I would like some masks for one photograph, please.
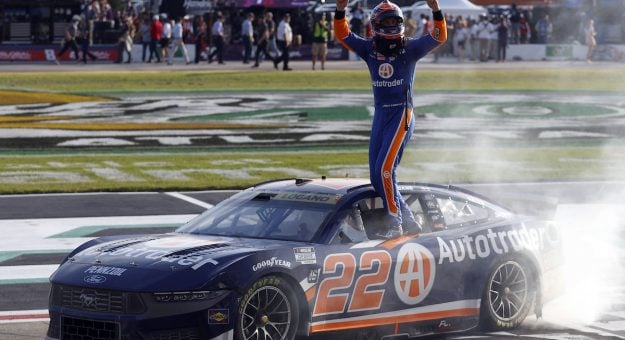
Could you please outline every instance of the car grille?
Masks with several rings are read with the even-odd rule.
[[[89,311],[130,314],[138,314],[145,311],[145,307],[139,294],[135,293],[123,292],[106,290],[71,286],[54,285],[52,288],[52,302],[56,305],[69,308]]]
[[[120,331],[118,323],[110,322],[89,320],[79,319],[67,317],[63,317],[61,323],[61,340],[116,340],[120,339]]]
[[[196,328],[185,328],[183,329],[179,329],[165,330],[150,332],[147,339],[154,340],[200,340],[201,338],[199,330]]]

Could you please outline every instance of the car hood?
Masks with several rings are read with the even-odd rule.
[[[245,257],[292,243],[282,241],[232,238],[171,233],[171,234],[139,236],[96,243],[81,250],[68,258],[50,278],[53,283],[72,285],[85,285],[111,289],[128,289],[131,282],[131,290],[159,290],[202,289],[209,283],[213,285],[228,288],[228,267]]]

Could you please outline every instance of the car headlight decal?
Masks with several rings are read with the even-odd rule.
[[[227,294],[230,290],[213,290],[211,291],[199,291],[177,292],[162,292],[153,294],[154,299],[158,302],[181,302],[200,301],[213,300],[222,297]]]

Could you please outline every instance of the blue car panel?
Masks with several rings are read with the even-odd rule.
[[[557,226],[547,222],[519,216],[478,195],[458,188],[424,184],[402,184],[400,189],[421,225],[423,233],[386,239],[380,237],[382,209],[381,200],[367,181],[350,179],[292,179],[263,183],[236,194],[169,234],[109,237],[92,240],[72,251],[51,278],[49,339],[79,339],[82,333],[93,339],[152,339],[175,338],[190,339],[261,338],[268,334],[271,338],[292,339],[297,335],[344,331],[376,336],[416,336],[469,330],[478,326],[504,330],[517,327],[532,310],[538,314],[559,278],[561,242]]]

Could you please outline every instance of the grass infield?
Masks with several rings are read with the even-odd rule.
[[[362,146],[291,148],[237,149],[167,148],[150,150],[122,151],[115,149],[88,151],[78,149],[74,151],[46,150],[29,151],[9,150],[0,152],[0,193],[9,194],[44,192],[144,191],[242,188],[261,181],[284,177],[335,176],[368,177],[366,142]],[[70,72],[59,76],[60,72],[4,73],[0,78],[0,105],[63,103],[115,100],[115,96],[141,95],[159,93],[198,93],[298,91],[347,91],[370,92],[370,78],[365,70],[321,72],[303,71],[292,72],[180,71],[160,71]],[[492,146],[426,145],[411,143],[405,152],[399,172],[400,180],[448,183],[515,181],[591,180],[625,179],[624,145],[614,145],[607,147],[590,143],[571,145],[545,146],[535,143],[520,145]],[[561,67],[557,69],[423,69],[416,72],[415,92],[443,92],[447,91],[493,93],[541,92],[578,93],[625,93],[625,68],[619,67],[614,69]],[[203,117],[157,124],[118,125],[98,126],[71,121],[79,117],[11,115],[0,115],[0,128],[50,128],[80,130],[143,130],[167,128],[260,128],[256,126],[228,123],[228,117],[213,117],[213,121],[203,121]],[[321,108],[315,117],[333,116]],[[584,109],[573,112],[567,109],[570,114],[585,116]],[[354,118],[367,114],[354,109]]]

